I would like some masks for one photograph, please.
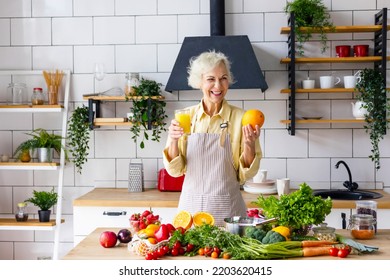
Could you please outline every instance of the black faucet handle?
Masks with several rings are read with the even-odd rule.
[[[358,184],[355,182],[353,182],[351,188],[352,191],[354,191],[358,189]]]

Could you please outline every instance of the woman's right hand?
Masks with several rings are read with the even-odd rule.
[[[184,133],[184,131],[182,127],[180,127],[179,122],[174,119],[172,119],[170,124],[168,132],[168,136],[174,141],[178,141],[178,140]]]

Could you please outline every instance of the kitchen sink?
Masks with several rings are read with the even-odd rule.
[[[357,190],[353,191],[345,190],[313,190],[313,194],[316,196],[320,196],[325,199],[329,197],[334,200],[362,200],[377,199],[382,197],[383,195],[382,194],[370,191]]]

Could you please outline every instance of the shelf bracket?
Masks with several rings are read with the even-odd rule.
[[[94,120],[95,116],[98,117],[100,117],[100,100],[95,100],[91,98],[89,99],[88,100],[88,110],[89,108],[88,118],[90,129],[91,130],[93,130],[95,126],[94,125]],[[95,111],[94,109],[95,107]]]

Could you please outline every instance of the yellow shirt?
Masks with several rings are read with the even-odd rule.
[[[213,133],[222,134],[221,123],[227,123],[227,130],[230,136],[230,142],[232,150],[234,167],[237,173],[237,177],[241,186],[247,180],[253,177],[257,172],[259,168],[262,155],[260,144],[258,139],[255,145],[256,154],[252,164],[248,167],[244,167],[243,157],[242,154],[243,150],[242,127],[241,123],[242,117],[245,111],[242,109],[228,104],[226,100],[224,100],[220,112],[212,117],[211,117],[205,113],[201,102],[197,105],[189,107],[192,122],[191,131],[193,133]],[[179,148],[179,155],[170,161],[168,159],[167,152],[167,148],[164,149],[163,154],[163,162],[165,167],[170,175],[176,177],[183,175],[186,171],[186,159],[187,137],[183,136],[179,140],[178,144]]]

